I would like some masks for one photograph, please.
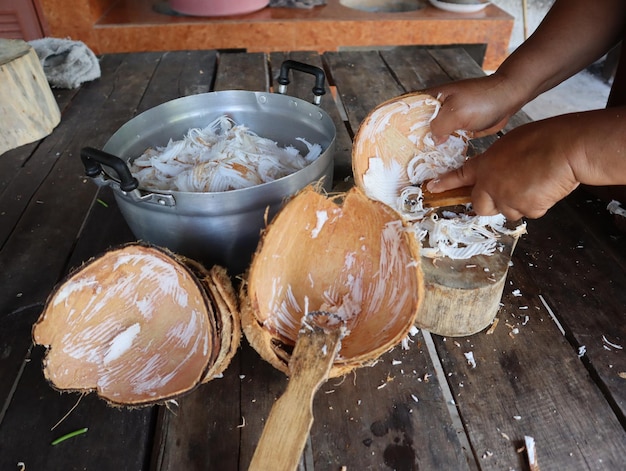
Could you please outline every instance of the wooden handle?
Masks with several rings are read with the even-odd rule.
[[[327,378],[340,345],[342,331],[338,328],[328,331],[318,327],[306,328],[299,335],[289,365],[291,375],[287,388],[283,394],[273,406],[250,464],[249,471],[292,471],[297,469],[313,420],[312,404],[315,393]]]
[[[421,186],[423,201],[422,203],[424,208],[435,208],[447,206],[452,206],[460,204],[467,204],[471,202],[471,194],[473,187],[467,186],[453,189],[438,193],[431,193],[426,187],[428,182],[424,182]]]

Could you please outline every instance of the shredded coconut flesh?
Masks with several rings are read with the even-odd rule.
[[[491,255],[498,247],[498,240],[502,234],[516,236],[525,232],[525,223],[514,229],[507,229],[505,216],[499,215],[486,217],[473,215],[471,203],[457,212],[445,211],[438,213],[423,206],[422,183],[439,175],[462,166],[465,161],[469,137],[465,131],[456,131],[443,144],[435,145],[430,129],[430,123],[438,113],[441,106],[439,101],[428,95],[412,95],[385,103],[372,112],[359,131],[355,146],[355,177],[365,190],[369,197],[386,203],[400,213],[412,226],[413,232],[422,245],[422,255],[430,258],[447,257],[455,259],[466,259],[478,255]]]
[[[203,129],[195,128],[190,130],[182,140],[170,140],[166,146],[148,149],[131,163],[130,170],[141,188],[151,190],[166,190],[190,192],[218,192],[241,189],[276,180],[296,172],[317,159],[323,153],[320,144],[312,144],[301,138],[295,138],[306,146],[309,152],[304,156],[293,146],[279,147],[277,143],[269,139],[259,136],[243,125],[237,124],[227,116],[220,116]]]

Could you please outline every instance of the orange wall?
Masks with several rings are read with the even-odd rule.
[[[118,0],[39,0],[41,10],[46,22],[49,36],[56,37],[69,37],[76,40],[81,40],[85,42],[89,45],[94,43],[93,38],[93,24]]]

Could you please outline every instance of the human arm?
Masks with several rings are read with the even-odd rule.
[[[626,184],[626,106],[562,115],[521,126],[506,134],[482,154],[470,159],[458,170],[445,174],[429,183],[428,188],[432,193],[462,186],[473,186],[472,197],[473,207],[477,214],[488,215],[503,213],[508,219],[515,220],[523,217],[536,218],[541,216],[558,201],[566,196],[580,184],[595,185],[615,185]]]
[[[432,88],[426,91],[439,98],[443,105],[438,115],[430,124],[436,141],[444,141],[451,132],[459,129],[471,131],[478,137],[492,133],[502,128],[511,116],[532,99],[576,73],[606,53],[622,36],[626,19],[626,3],[622,0],[599,0],[592,2],[585,0],[557,0],[532,36],[507,58],[494,74],[487,77],[465,80]]]

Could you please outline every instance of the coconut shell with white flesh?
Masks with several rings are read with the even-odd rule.
[[[436,145],[431,138],[430,123],[439,111],[440,103],[433,96],[417,93],[412,93],[395,98],[376,107],[364,120],[356,136],[353,151],[353,169],[356,185],[362,188],[369,197],[384,202],[401,213],[413,227],[415,236],[422,241],[421,262],[425,286],[425,297],[416,320],[416,326],[444,336],[464,336],[478,332],[491,324],[498,310],[512,253],[519,234],[524,232],[523,225],[510,229],[503,226],[504,218],[498,219],[488,227],[471,212],[471,206],[465,205],[430,209],[427,199],[437,195],[423,194],[421,186],[425,181],[447,171],[461,166],[467,158],[469,134],[457,130],[445,143]],[[466,241],[481,240],[480,244],[455,240],[452,235]],[[419,201],[411,200],[406,194],[415,197]],[[416,203],[420,207],[413,213]]]
[[[243,330],[249,342],[266,361],[287,374],[289,359],[305,314],[317,311],[328,313],[323,319],[326,328],[345,328],[346,332],[341,341],[341,347],[328,377],[340,376],[355,368],[372,362],[407,336],[414,323],[416,314],[423,295],[422,275],[419,265],[419,245],[406,229],[399,215],[385,204],[369,199],[358,187],[330,199],[308,186],[287,203],[274,219],[264,234],[254,257],[240,295]]]
[[[55,389],[84,392],[96,391],[99,396],[114,404],[135,406],[161,403],[186,393],[224,371],[238,347],[241,334],[235,294],[225,270],[216,266],[209,270],[197,263],[160,248],[138,244],[131,244],[109,251],[85,264],[74,272],[52,292],[40,317],[33,329],[34,342],[47,348],[43,372]]]

